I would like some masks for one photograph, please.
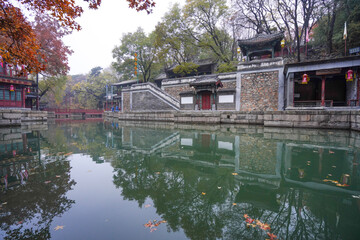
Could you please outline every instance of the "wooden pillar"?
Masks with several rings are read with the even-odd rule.
[[[357,98],[355,99],[357,99],[356,106],[359,106],[360,104],[359,105],[360,95],[360,79],[358,78],[356,78],[357,89],[356,87]]]
[[[321,106],[325,106],[325,83],[326,77],[324,76],[322,76],[322,80],[321,91]]]
[[[26,87],[23,87],[22,90],[22,107],[25,108],[25,101],[26,91]]]

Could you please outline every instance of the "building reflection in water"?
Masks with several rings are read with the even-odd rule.
[[[274,133],[274,129],[254,128],[220,128],[215,131],[183,129],[172,126],[157,129],[120,124],[105,125],[107,147],[118,149],[117,160],[112,163],[115,169],[114,184],[122,188],[122,195],[127,199],[137,200],[141,206],[148,197],[153,200],[159,214],[163,216],[173,231],[182,228],[190,239],[216,238],[237,239],[255,239],[264,237],[264,232],[247,228],[243,217],[246,213],[253,218],[270,224],[272,232],[277,234],[282,239],[355,239],[360,236],[359,228],[360,216],[359,147],[357,143],[358,134],[353,133],[349,136],[348,132],[335,132],[320,130],[292,130],[280,129]],[[206,198],[200,194],[206,192]]]
[[[54,146],[49,145],[47,139],[44,139],[40,131],[34,131],[18,128],[9,128],[5,129],[0,129],[0,176],[1,180],[0,205],[0,230],[0,235],[7,239],[51,239],[50,227],[54,217],[59,216],[71,208],[74,201],[66,197],[66,194],[75,183],[74,180],[70,180],[70,165],[64,156],[49,153],[49,149]],[[46,130],[48,126],[35,126],[34,124],[33,128]]]

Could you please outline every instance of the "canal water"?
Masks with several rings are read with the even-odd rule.
[[[360,239],[360,133],[345,131],[266,128],[251,126],[217,126],[132,123],[126,122],[61,122],[37,131],[18,129],[0,129],[0,239],[223,239]]]

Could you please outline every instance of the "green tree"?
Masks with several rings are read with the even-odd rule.
[[[147,35],[142,28],[138,28],[136,32],[132,33],[128,33],[124,35],[121,39],[121,44],[115,47],[112,52],[116,62],[113,62],[112,65],[115,69],[121,76],[121,80],[128,80],[131,78],[135,78],[138,77],[134,75],[135,59],[135,52],[137,55],[137,65],[139,77],[143,82],[147,82],[151,80],[159,71],[159,65],[157,61],[157,49],[155,45],[155,34],[153,33]]]
[[[348,35],[347,42],[347,48],[355,47],[360,45],[360,41],[358,37],[360,33],[360,0],[352,0],[348,1],[344,0],[330,0],[332,1],[323,2],[322,8],[323,14],[321,18],[318,22],[317,26],[314,31],[314,36],[315,40],[314,45],[319,48],[325,49],[327,54],[332,54],[343,55],[344,53],[345,42],[343,38],[344,28],[344,23],[347,22],[347,31]]]
[[[39,88],[41,93],[40,95],[40,99],[48,105],[47,107],[53,108],[57,108],[61,107],[63,100],[64,95],[65,97],[65,91],[67,82],[69,79],[69,77],[64,75],[59,75],[61,76],[54,76],[46,78],[40,81],[39,82]]]
[[[192,74],[196,73],[199,66],[199,65],[196,64],[192,62],[184,62],[174,68],[173,72],[178,75],[183,76],[181,77],[187,76],[191,74]]]
[[[102,108],[104,100],[105,100],[106,92],[105,86],[117,82],[117,80],[113,71],[110,67],[109,69],[105,69],[98,74],[94,74],[91,70],[85,81],[80,81],[74,84],[71,89],[73,93],[74,100],[73,101],[73,108]],[[99,69],[99,67],[91,69]]]
[[[212,52],[218,61],[229,63],[232,59],[234,55],[232,54],[235,40],[228,32],[228,25],[227,18],[229,14],[228,8],[225,0],[189,0],[185,6],[184,5],[183,14],[184,20],[182,25],[183,31],[191,37],[194,44],[202,49],[206,49]]]
[[[199,48],[193,44],[193,39],[182,29],[183,19],[181,12],[181,9],[178,4],[174,4],[170,9],[165,15],[156,27],[155,32],[155,43],[158,48],[159,46],[158,56],[159,60],[164,64],[165,68],[171,67],[174,63],[179,64],[195,60],[199,55]]]

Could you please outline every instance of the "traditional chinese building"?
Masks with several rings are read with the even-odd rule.
[[[32,102],[35,96],[32,90],[35,86],[33,81],[27,79],[27,74],[23,74],[22,68],[12,66],[5,63],[1,63],[0,66],[0,107],[31,108],[32,106]]]
[[[286,108],[295,108],[328,107],[332,108],[341,107],[354,107],[359,106],[360,90],[359,84],[360,60],[360,56],[350,56],[341,58],[297,63],[287,64],[285,67],[284,73],[286,78],[285,86],[286,90]]]
[[[291,59],[282,58],[287,54],[281,43],[285,35],[281,32],[272,34],[259,34],[252,38],[239,40],[238,44],[245,61],[239,61],[236,72],[220,73],[214,73],[215,67],[210,63],[203,63],[201,75],[199,73],[181,77],[173,74],[173,67],[156,79],[157,86],[149,83],[134,84],[129,88],[123,89],[117,105],[121,106],[121,111],[154,111],[181,110],[204,111],[224,110],[247,111],[266,111],[289,110],[296,108],[315,109],[358,108],[360,97],[360,84],[359,80],[360,62],[360,56],[350,56],[333,59],[299,62],[301,63],[291,63]]]
[[[279,57],[281,52],[281,41],[284,37],[283,31],[278,33],[270,34],[258,34],[252,38],[242,40],[238,40],[238,44],[244,57],[246,55],[246,61],[249,61],[263,59]]]

